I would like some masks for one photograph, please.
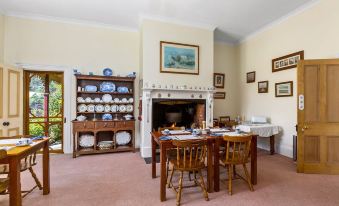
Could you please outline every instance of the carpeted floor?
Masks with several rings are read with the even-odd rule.
[[[118,153],[116,154],[109,154],[84,156],[74,159],[69,155],[51,155],[51,193],[47,196],[43,196],[41,191],[36,190],[23,199],[23,205],[34,206],[90,206],[97,205],[103,206],[107,205],[130,206],[175,205],[175,195],[171,189],[167,189],[167,201],[159,202],[159,178],[151,179],[151,165],[144,162],[139,153]],[[264,152],[260,152],[258,159],[258,182],[254,192],[250,192],[244,181],[238,180],[234,181],[233,195],[229,196],[226,192],[225,177],[225,170],[220,170],[224,173],[221,177],[222,183],[220,192],[209,194],[210,201],[204,201],[200,188],[188,188],[183,190],[182,205],[226,205],[267,206],[339,206],[339,176],[329,175],[315,175],[299,174],[295,172],[295,163],[290,159],[277,155],[271,156]],[[26,171],[22,176],[22,185],[24,189],[32,185],[32,179]],[[8,196],[0,196],[0,206],[8,205]],[[39,164],[35,170],[41,178],[41,168]],[[190,183],[185,180],[184,184]]]

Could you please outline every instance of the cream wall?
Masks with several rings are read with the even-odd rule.
[[[0,14],[0,63],[3,63],[4,61],[4,32],[5,22],[5,18],[4,16]]]
[[[32,65],[38,65],[41,70],[45,69],[44,64],[50,70],[57,70],[61,67],[67,70],[71,70],[75,68],[86,74],[90,71],[100,75],[102,74],[102,68],[109,67],[113,69],[115,75],[119,74],[124,75],[134,71],[139,75],[139,37],[138,32],[131,32],[115,30],[111,28],[97,27],[92,26],[41,20],[19,18],[6,16],[5,33],[5,51],[4,60],[6,64],[11,65],[18,63],[22,63]],[[75,118],[76,105],[75,104],[75,78],[70,78],[72,82],[66,90],[66,92],[71,91],[70,96],[66,96],[65,100],[70,97],[71,107],[70,111],[71,119]],[[139,92],[139,76],[138,76],[135,82],[136,95]],[[139,135],[137,132],[136,137],[136,145],[139,146]],[[65,141],[70,142],[70,135],[65,137]],[[135,116],[137,116],[137,104],[135,107]],[[135,101],[138,102],[138,94]],[[73,76],[72,72],[68,73]]]
[[[208,86],[212,86],[213,64],[213,54],[214,36],[212,30],[203,29],[156,21],[144,20],[141,27],[142,37],[142,54],[143,56],[142,61],[143,78],[144,82],[156,83],[157,84],[168,85],[172,84],[177,85]],[[200,59],[199,61],[200,65],[200,74],[198,75],[164,73],[160,73],[160,41],[165,41],[189,44],[199,45]]]
[[[218,42],[214,44],[214,73],[225,73],[225,85],[224,89],[218,88],[215,90],[218,92],[226,92],[226,99],[214,99],[214,118],[218,118],[221,116],[230,116],[233,120],[239,113],[240,108],[239,103],[238,72],[238,67],[237,63],[236,51],[237,47],[229,44]]]
[[[271,71],[271,59],[301,50],[305,50],[305,59],[335,58],[339,56],[339,41],[337,40],[339,35],[339,14],[338,10],[339,6],[339,1],[335,0],[321,0],[321,1],[303,12],[293,16],[282,22],[246,40],[240,44],[238,49],[240,77],[240,100],[241,114],[248,118],[253,115],[262,115],[270,117],[273,123],[281,126],[283,130],[281,135],[276,138],[276,148],[279,153],[288,156],[292,156],[292,135],[296,134],[295,127],[297,120],[296,69],[291,69],[273,73]],[[284,81],[294,81],[294,97],[275,98],[274,83]],[[257,82],[269,80],[269,94],[258,94],[257,89]],[[246,84],[246,72],[256,71],[256,83]],[[269,149],[269,141],[262,138],[259,142],[260,146]]]

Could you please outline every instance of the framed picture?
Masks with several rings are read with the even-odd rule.
[[[251,83],[255,82],[255,71],[251,72],[248,72],[246,76],[246,81],[247,83]]]
[[[188,74],[199,75],[199,46],[186,44],[177,43],[161,41],[160,44],[160,73],[169,73]]]
[[[294,68],[296,67],[299,60],[303,60],[304,58],[304,51],[300,51],[298,52],[297,52],[287,55],[277,58],[273,59],[272,62],[272,72],[275,72],[288,69]]]
[[[219,88],[224,88],[225,74],[221,73],[214,73],[214,77],[213,81],[214,87]]]
[[[226,95],[226,93],[224,92],[217,92],[215,93],[214,94],[214,99],[225,99]]]
[[[288,82],[284,82],[276,83],[275,86],[275,97],[286,97],[293,96],[293,81],[286,81]]]
[[[220,122],[229,122],[230,120],[230,116],[220,116],[219,119]]]
[[[269,83],[268,81],[261,81],[259,82],[258,83],[258,93],[268,93],[268,89]]]

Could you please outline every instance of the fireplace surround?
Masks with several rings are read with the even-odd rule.
[[[166,114],[162,113],[164,120],[165,124],[169,124],[172,120],[183,118],[183,115],[186,115],[186,112],[189,113],[190,107],[196,109],[196,105],[203,104],[204,112],[198,112],[200,113],[204,113],[204,117],[200,115],[200,120],[191,120],[194,122],[201,122],[203,118],[207,126],[213,126],[213,95],[214,91],[212,87],[208,88],[202,87],[188,88],[187,86],[185,86],[174,88],[142,88],[142,110],[140,128],[141,142],[140,146],[141,156],[144,158],[151,157],[151,133],[153,129],[157,129],[158,125],[153,125],[154,118],[161,118],[153,113],[153,108],[160,102],[165,102],[169,104],[173,103],[174,104],[180,101],[184,101],[188,104],[180,110],[186,109],[186,111],[182,112],[177,108],[173,107],[168,110],[166,120]],[[202,107],[200,105],[200,110]]]

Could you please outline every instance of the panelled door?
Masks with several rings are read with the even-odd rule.
[[[298,160],[297,171],[307,173],[339,174],[339,59],[331,60],[307,60],[301,61],[298,65]]]
[[[23,120],[22,111],[22,86],[23,78],[22,71],[14,68],[6,67],[0,65],[0,136],[12,136],[22,134],[22,118]]]

